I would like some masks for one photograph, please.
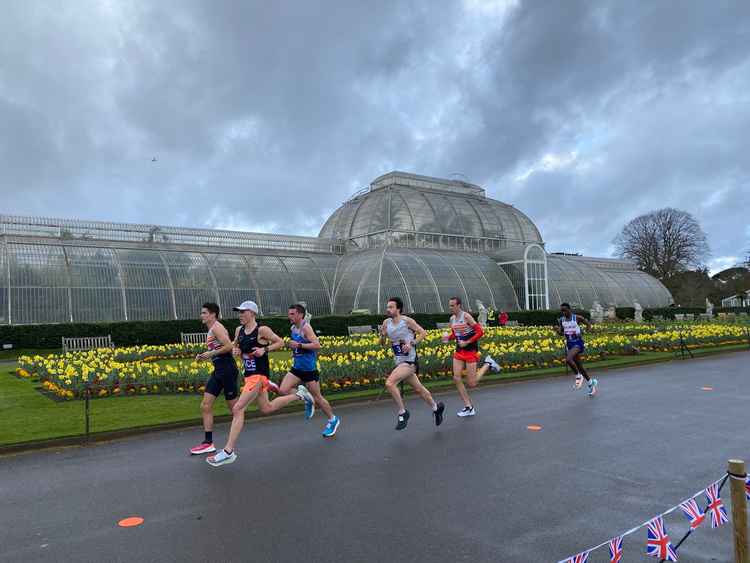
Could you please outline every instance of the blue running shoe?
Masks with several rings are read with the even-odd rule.
[[[588,385],[589,390],[588,395],[590,397],[594,397],[597,393],[598,382],[596,378],[592,378]]]
[[[307,389],[303,385],[299,385],[297,390],[296,395],[305,402],[305,419],[310,419],[314,416],[315,408],[314,399]]]
[[[322,433],[322,437],[330,437],[334,436],[340,424],[340,420],[339,417],[334,415],[333,419],[328,421]]]

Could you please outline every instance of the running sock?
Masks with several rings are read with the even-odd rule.
[[[406,412],[405,408],[404,410],[399,411],[398,414],[400,416],[405,414]]]
[[[334,416],[328,419],[328,422],[334,422],[336,418],[335,414]]]
[[[228,455],[232,455],[233,451],[227,451],[227,449],[225,448],[222,450]]]
[[[436,402],[433,399],[432,407],[432,411],[435,412],[438,410],[438,406]]]
[[[212,431],[207,431],[205,432],[204,443],[211,443],[213,442],[212,437]]]

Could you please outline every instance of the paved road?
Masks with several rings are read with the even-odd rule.
[[[218,469],[184,453],[201,436],[197,430],[170,431],[86,448],[69,448],[0,458],[0,561],[174,561],[387,562],[450,561],[553,562],[598,543],[675,504],[722,475],[727,459],[736,455],[750,461],[750,352],[609,372],[600,375],[601,395],[592,400],[572,389],[571,380],[561,378],[489,387],[475,393],[478,417],[460,420],[454,414],[460,404],[455,393],[443,396],[451,412],[443,426],[436,430],[426,407],[410,397],[412,416],[408,430],[396,433],[391,402],[340,408],[343,424],[336,439],[325,442],[319,435],[320,417],[308,423],[299,415],[249,421],[240,442],[238,462]],[[730,561],[732,550],[729,526],[716,530],[700,528],[682,547],[680,561]],[[645,531],[625,540],[626,561],[656,560],[643,556]],[[131,514],[146,519],[141,527],[125,529],[115,523]],[[674,536],[686,530],[681,515],[672,515],[666,522]],[[544,426],[540,433],[526,430],[529,423]],[[216,433],[221,441],[228,429],[223,424]],[[608,561],[602,551],[589,561]]]

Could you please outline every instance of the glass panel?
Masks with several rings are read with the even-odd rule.
[[[150,250],[140,250],[118,249],[116,253],[122,269],[123,283],[125,289],[129,320],[159,320],[174,319],[174,314],[169,277],[159,252]]]
[[[286,316],[288,306],[296,301],[292,288],[292,281],[288,272],[284,265],[278,257],[268,256],[245,256],[252,269],[259,286],[261,301],[260,305],[263,315],[270,316]]]
[[[10,243],[7,245],[10,274],[11,321],[15,324],[70,322],[70,314],[68,288],[69,282],[68,271],[62,246],[42,245],[30,245]]]
[[[121,321],[125,320],[122,288],[114,250],[106,248],[82,247],[66,247],[65,251],[68,259],[71,282],[72,313],[74,322]]]

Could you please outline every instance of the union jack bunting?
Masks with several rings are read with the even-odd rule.
[[[610,558],[610,563],[621,563],[623,552],[622,545],[623,537],[617,537],[610,540],[609,544]]]
[[[714,483],[705,489],[706,498],[709,504],[706,510],[710,514],[711,520],[711,527],[716,528],[728,522],[728,517],[722,500],[719,495],[718,484]]]
[[[578,554],[569,558],[564,561],[564,563],[587,563],[589,554],[589,550]]]
[[[662,516],[660,516],[647,523],[647,530],[648,534],[647,541],[647,554],[665,561],[677,561],[677,555],[672,545],[664,524]]]
[[[749,475],[746,479],[745,486],[746,491],[747,499],[750,500],[750,477]]]
[[[703,522],[706,516],[700,508],[694,498],[690,499],[685,501],[679,505],[684,514],[690,523],[690,529],[693,530],[697,529]]]

